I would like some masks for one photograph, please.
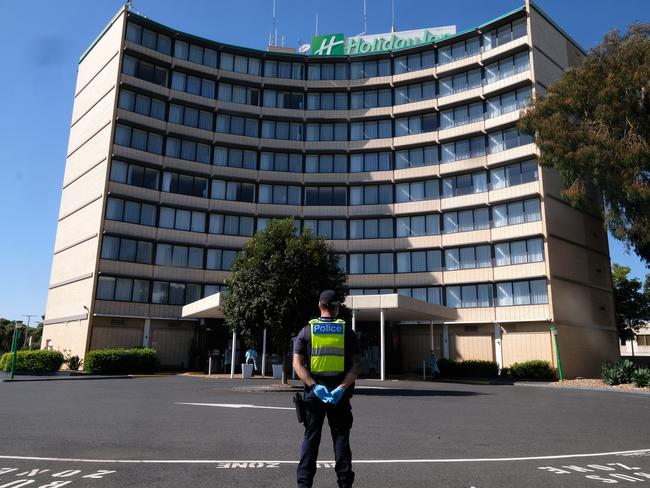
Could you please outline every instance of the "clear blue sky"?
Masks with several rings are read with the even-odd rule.
[[[0,318],[21,319],[23,314],[43,314],[45,308],[73,100],[78,58],[124,2],[117,0],[16,1],[0,0],[0,35],[5,68],[0,79],[4,116],[0,117],[0,273]],[[271,26],[271,0],[204,0],[198,1],[134,0],[134,7],[150,18],[180,30],[223,42],[261,49],[265,48]],[[648,0],[539,0],[541,7],[586,49],[598,43],[604,33],[614,28],[623,29],[633,21],[648,20]],[[362,0],[332,0],[324,2],[277,0],[278,38],[284,37],[287,45],[296,46],[299,39],[306,41],[314,34],[316,12],[321,33],[340,32],[352,35],[362,32]],[[399,30],[455,24],[459,30],[472,27],[522,5],[524,0],[457,0],[451,1],[395,0],[396,23]],[[368,0],[368,32],[375,33],[390,31],[391,0]],[[636,276],[643,278],[647,270],[637,257],[626,253],[622,245],[610,238],[611,260],[630,266]]]

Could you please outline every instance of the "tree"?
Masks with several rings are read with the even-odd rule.
[[[346,294],[346,274],[339,269],[337,255],[321,238],[313,237],[308,229],[295,236],[293,219],[273,220],[265,230],[254,235],[238,255],[232,267],[232,273],[225,283],[229,291],[225,298],[223,307],[226,325],[235,332],[249,345],[258,346],[264,329],[267,328],[267,338],[271,345],[280,350],[286,366],[286,358],[291,336],[299,331],[309,320],[317,315],[319,294],[324,289],[333,289],[343,298]],[[287,375],[283,373],[283,384]]]
[[[650,273],[646,277],[645,287],[640,280],[636,278],[629,278],[630,268],[614,263],[612,266],[612,278],[616,312],[616,323],[619,338],[623,341],[633,340],[637,331],[650,320]]]
[[[519,126],[524,132],[535,135],[541,154],[539,160],[542,165],[554,168],[561,174],[567,187],[564,196],[575,208],[584,205],[589,188],[595,188],[603,197],[605,222],[612,234],[634,249],[643,260],[650,261],[650,24],[634,24],[622,35],[615,30],[606,35],[601,43],[591,51],[580,65],[565,72],[562,78],[550,87],[546,95],[535,100],[520,119]]]

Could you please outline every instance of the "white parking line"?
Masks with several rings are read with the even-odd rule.
[[[231,408],[237,409],[244,408],[268,409],[283,410],[295,410],[295,408],[287,407],[282,407],[264,406],[248,404],[228,404],[206,403],[177,402],[174,404],[181,405],[208,406],[214,407]]]
[[[398,459],[354,460],[352,464],[415,464],[438,463],[467,463],[524,461],[580,458],[601,457],[619,455],[650,453],[650,449],[640,449],[638,450],[618,451],[597,453],[520,457],[498,458],[419,459]],[[25,460],[65,462],[102,463],[145,464],[211,464],[234,463],[265,463],[288,464],[297,464],[298,460],[185,460],[181,459],[159,460],[136,460],[97,459],[67,458],[20,456],[0,455],[0,459]],[[322,463],[330,463],[335,461],[318,461]]]

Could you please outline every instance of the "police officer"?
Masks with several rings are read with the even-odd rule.
[[[339,487],[347,488],[352,486],[354,479],[352,468],[352,457],[349,442],[349,435],[353,420],[350,401],[354,388],[354,382],[360,373],[362,364],[357,336],[341,319],[336,319],[340,303],[334,291],[326,290],[321,293],[319,301],[320,317],[312,320],[300,332],[294,342],[293,368],[306,387],[304,397],[307,409],[307,418],[300,460],[297,470],[297,480],[299,488],[311,487],[316,470],[318,453],[324,419],[327,415],[333,442],[336,462],[335,467]]]

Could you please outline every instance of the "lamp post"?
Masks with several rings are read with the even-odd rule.
[[[551,334],[552,334],[555,346],[556,357],[558,368],[559,377],[559,381],[562,382],[564,378],[561,363],[559,348],[557,335],[558,331],[557,327],[553,324],[550,328]]]
[[[24,326],[22,321],[16,321],[14,328],[14,332],[12,344],[12,352],[13,356],[12,358],[11,377],[12,381],[14,379],[17,351],[18,342],[19,342],[20,331]]]

